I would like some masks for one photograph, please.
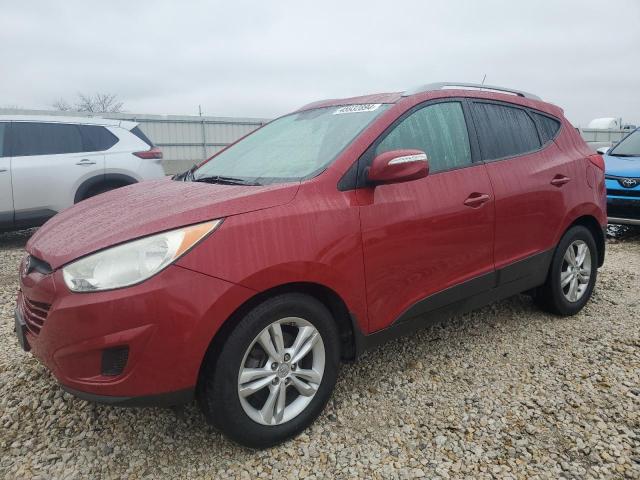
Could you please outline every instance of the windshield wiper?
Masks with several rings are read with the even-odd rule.
[[[622,154],[610,153],[607,155],[611,156],[622,157],[633,157],[640,156],[640,154]]]
[[[249,186],[258,186],[263,185],[257,182],[235,177],[223,176],[216,175],[214,176],[206,176],[197,178],[193,178],[193,182],[199,182],[215,184],[240,185]]]
[[[172,177],[172,180],[187,181],[192,181],[194,176],[194,173],[198,166],[198,164],[194,164],[191,168],[184,172],[183,172],[176,174]]]

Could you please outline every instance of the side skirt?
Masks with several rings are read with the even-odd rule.
[[[39,226],[43,225],[46,221],[56,215],[56,211],[48,209],[35,209],[31,210],[15,211],[15,218],[14,227],[16,230],[21,229]]]
[[[412,306],[397,318],[389,327],[366,335],[362,333],[354,322],[356,358],[365,351],[376,347],[393,339],[403,336],[430,325],[473,310],[542,285],[545,281],[555,249],[550,249],[495,271],[467,281],[425,298]]]

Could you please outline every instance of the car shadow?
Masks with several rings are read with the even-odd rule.
[[[29,239],[38,228],[30,228],[32,229],[20,230],[18,231],[0,232],[0,249],[11,248],[23,248],[26,244]]]
[[[609,224],[607,228],[606,234],[608,239],[614,239],[618,241],[640,240],[640,226]]]

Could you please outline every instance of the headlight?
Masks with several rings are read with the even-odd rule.
[[[222,219],[215,220],[153,235],[119,245],[85,257],[62,268],[64,280],[70,290],[77,292],[99,291],[124,287],[139,283],[158,273],[180,257],[220,225]]]

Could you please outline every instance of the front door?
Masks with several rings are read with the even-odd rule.
[[[484,164],[473,163],[465,115],[461,101],[446,101],[419,106],[406,114],[371,147],[369,158],[386,151],[401,149],[417,149],[425,151],[429,159],[430,175],[419,180],[359,189],[357,193],[360,209],[370,332],[382,329],[407,316],[417,316],[426,310],[419,305],[440,307],[459,299],[461,289],[450,289],[464,283],[470,287],[462,291],[463,296],[475,294],[492,287],[494,278],[493,251],[494,208],[492,188]]]

